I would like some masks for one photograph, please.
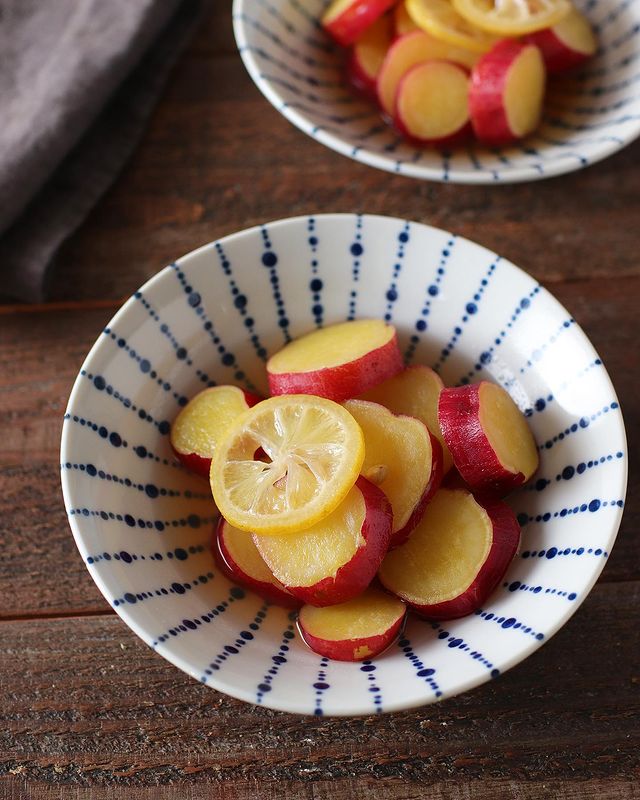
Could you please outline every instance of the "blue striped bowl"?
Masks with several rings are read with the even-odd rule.
[[[550,85],[543,122],[539,130],[520,145],[499,149],[470,145],[449,152],[432,149],[417,149],[404,141],[382,121],[372,105],[356,97],[343,85],[341,52],[331,44],[319,28],[318,20],[328,0],[234,0],[234,27],[237,44],[248,71],[263,95],[292,123],[319,142],[347,156],[380,169],[422,179],[480,184],[530,181],[573,171],[605,158],[640,135],[640,2],[636,0],[575,0],[577,6],[589,16],[599,36],[601,48],[585,68],[567,77],[554,78]]]
[[[296,713],[348,715],[397,710],[432,702],[481,684],[522,660],[555,632],[580,606],[605,564],[619,527],[625,491],[627,458],[624,428],[615,392],[600,359],[569,313],[528,275],[484,248],[445,232],[416,223],[376,216],[325,215],[286,220],[241,232],[201,248],[164,269],[134,294],[104,329],[85,362],[72,391],[64,423],[61,452],[64,499],[77,546],[99,588],[118,614],[150,647],[198,680],[243,700]],[[434,624],[412,617],[400,642],[370,664],[329,663],[303,646],[289,613],[230,583],[216,568],[207,546],[215,515],[206,480],[188,474],[173,458],[167,431],[185,399],[215,382],[236,383],[266,393],[265,358],[292,338],[317,326],[355,317],[382,317],[396,324],[407,363],[432,364],[449,384],[489,378],[505,386],[528,417],[541,451],[541,467],[532,485],[511,499],[523,525],[522,549],[488,603],[476,615],[450,623]]]

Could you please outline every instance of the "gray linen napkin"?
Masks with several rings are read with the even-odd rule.
[[[46,295],[45,279],[48,267],[59,246],[81,222],[114,179],[136,143],[173,62],[194,28],[208,0],[0,0],[0,295],[30,301],[41,301]]]

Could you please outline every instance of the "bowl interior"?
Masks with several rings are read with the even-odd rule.
[[[267,99],[297,127],[334,150],[375,167],[423,179],[473,183],[512,182],[542,178],[578,169],[601,159],[624,146],[640,134],[640,36],[640,4],[631,0],[608,3],[603,0],[575,0],[577,6],[589,17],[599,37],[600,49],[585,67],[565,76],[555,76],[550,82],[542,125],[536,133],[519,144],[504,148],[487,148],[475,143],[450,150],[418,149],[405,142],[382,120],[372,104],[357,97],[343,84],[343,53],[329,41],[317,24],[327,0],[279,3],[268,0],[234,0],[234,25],[237,43],[248,71]]]
[[[532,278],[487,250],[437,229],[388,217],[330,215],[288,220],[239,233],[198,250],[160,272],[127,302],[100,335],[74,385],[63,427],[62,480],[68,514],[79,549],[99,587],[124,620],[156,651],[196,678],[237,697],[281,709],[309,713],[354,714],[411,707],[462,691],[493,677],[524,658],[562,625],[585,597],[603,567],[619,526],[626,481],[626,443],[616,396],[601,361],[570,315]],[[535,481],[511,499],[523,525],[522,550],[486,606],[474,616],[438,625],[412,618],[401,641],[370,664],[330,663],[309,651],[301,642],[289,613],[232,584],[216,570],[208,546],[215,514],[206,481],[189,474],[173,459],[167,431],[185,399],[211,383],[236,383],[266,393],[264,358],[292,338],[317,326],[355,317],[382,317],[397,325],[406,362],[433,365],[448,384],[489,378],[505,386],[528,417],[541,451],[541,466]]]

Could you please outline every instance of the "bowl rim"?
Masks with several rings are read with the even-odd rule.
[[[122,604],[114,608],[109,599],[108,580],[95,565],[87,564],[88,551],[85,545],[79,516],[67,514],[67,519],[84,564],[104,598],[128,627],[157,654],[199,682],[201,673],[178,653],[170,649],[153,647],[153,638]],[[609,560],[595,561],[589,580],[574,603],[567,606],[545,633],[543,640],[531,639],[511,657],[500,662],[499,669],[502,674],[523,661],[544,644],[574,615],[590,593]],[[309,221],[309,215],[297,215],[253,226],[211,241],[178,258],[175,263],[186,263],[219,243],[224,246],[234,240],[252,236],[266,226],[271,229]],[[611,521],[605,545],[609,554],[616,540],[626,504],[628,473],[628,448],[624,419],[621,410],[615,418],[621,440],[624,444],[619,495],[625,502],[623,507],[617,507]],[[311,215],[317,220],[334,221],[358,218],[398,223],[409,221],[413,225],[441,234],[453,235],[446,230],[420,222],[380,214],[327,213]],[[81,371],[91,371],[92,363],[104,346],[104,339],[99,335],[84,360],[71,390],[64,415],[73,413],[74,405],[86,390],[86,384],[81,375]],[[255,696],[214,675],[208,677],[206,686],[255,706]],[[439,698],[409,698],[388,704],[382,713],[391,713],[420,707],[439,701]],[[484,673],[457,684],[455,690],[441,698],[445,700],[480,686],[493,678],[489,673]],[[63,424],[60,449],[60,464],[70,461],[69,452],[73,444],[75,427]],[[273,704],[267,696],[260,705],[271,709],[311,717],[312,712],[301,711],[297,704],[284,699]],[[350,706],[346,701],[342,710],[325,712],[324,716],[343,717],[370,716],[372,711],[357,705]],[[169,264],[149,278],[137,291],[145,292],[162,283],[174,271]],[[71,507],[73,472],[61,469],[61,481],[65,510]],[[137,304],[134,292],[122,305],[106,325],[114,328]],[[619,401],[604,361],[601,380],[606,382],[614,400]],[[532,275],[506,259],[502,259],[501,264],[532,281]],[[491,256],[497,256],[492,251],[465,237],[457,236],[457,241],[470,244]],[[567,313],[563,305],[547,290],[541,287],[545,298]],[[596,352],[581,326],[577,323],[573,326],[576,333]]]
[[[448,160],[443,154],[441,168],[395,159],[354,144],[341,136],[313,123],[308,115],[290,106],[276,86],[261,73],[253,51],[248,44],[244,25],[248,0],[233,0],[232,13],[234,35],[237,47],[245,67],[256,86],[273,107],[298,129],[319,143],[340,154],[363,164],[395,174],[422,180],[465,185],[502,185],[542,180],[584,169],[605,159],[627,146],[640,136],[640,115],[626,133],[613,139],[599,142],[597,152],[587,159],[577,158],[575,152],[559,155],[555,160],[545,162],[545,167],[542,171],[539,164],[524,165],[504,171],[485,168],[476,171],[462,172],[448,168]]]

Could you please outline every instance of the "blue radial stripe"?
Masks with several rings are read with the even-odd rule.
[[[431,622],[424,620],[433,630],[437,632],[437,639],[450,649],[464,653],[469,657],[478,662],[490,671],[492,678],[498,677],[500,673],[499,669],[495,668],[493,663],[488,659],[479,651],[471,646],[462,638],[452,634],[437,622]]]
[[[226,612],[231,605],[235,602],[243,600],[246,596],[245,591],[238,587],[232,587],[227,598],[199,617],[184,619],[155,638],[152,643],[154,649],[160,644],[173,638],[197,629],[201,627],[203,623],[207,625]]]
[[[326,99],[319,95],[300,88],[289,80],[273,75],[261,73],[260,78],[272,84],[282,87],[295,96],[303,99],[308,102],[322,106],[326,105]],[[357,104],[357,100],[352,95],[347,95],[340,97],[331,97],[331,103],[340,106],[353,106]]]
[[[521,527],[523,527],[538,523],[546,523],[554,519],[565,518],[569,516],[587,513],[594,514],[606,508],[621,508],[625,505],[623,499],[602,500],[598,498],[594,498],[586,502],[582,502],[573,506],[565,507],[559,510],[545,512],[531,515],[526,511],[522,511],[517,514],[517,518]]]
[[[543,633],[537,632],[525,623],[516,619],[515,617],[504,617],[492,612],[488,612],[482,609],[477,609],[474,613],[476,616],[488,622],[490,621],[498,625],[504,630],[511,629],[530,636],[541,642],[545,637]]]
[[[305,8],[299,0],[287,0],[289,6],[298,12],[303,17],[305,21],[309,23],[319,30],[323,29],[322,28],[318,15],[310,13],[307,8]]]
[[[524,373],[536,363],[541,360],[543,356],[550,346],[556,342],[560,335],[570,329],[573,324],[575,324],[575,319],[569,318],[561,323],[554,333],[541,345],[533,351],[527,360],[525,365],[519,369],[520,374]]]
[[[326,89],[344,89],[344,82],[340,80],[323,80],[309,73],[302,73],[295,69],[289,64],[279,59],[268,53],[262,48],[248,45],[242,48],[245,51],[252,52],[268,63],[273,65],[287,74],[290,78],[306,85]]]
[[[211,661],[204,670],[200,678],[201,682],[206,683],[208,678],[215,672],[222,670],[226,662],[234,656],[239,654],[244,647],[249,643],[254,640],[254,632],[259,631],[268,614],[269,608],[268,604],[263,604],[251,620],[238,634],[233,644],[227,643],[223,648]]]
[[[86,428],[97,434],[101,438],[108,441],[113,447],[127,449],[130,445],[117,431],[108,429],[105,425],[77,415],[72,415],[67,412],[64,416],[64,422],[74,423]],[[186,468],[176,459],[171,460],[159,456],[148,450],[145,445],[131,445],[131,449],[142,459],[149,459],[164,466],[168,466],[186,473]]]
[[[320,61],[316,58],[303,53],[285,43],[279,36],[269,29],[263,26],[260,22],[246,14],[234,15],[234,20],[240,19],[266,38],[288,56],[298,60],[299,62],[312,67],[321,69],[325,69],[332,72],[336,72],[336,66],[335,62]],[[240,46],[240,52],[242,52],[244,46]]]
[[[145,494],[149,499],[156,499],[160,497],[183,497],[189,499],[212,501],[211,492],[205,493],[188,490],[180,490],[172,488],[159,487],[154,483],[149,482],[145,483],[138,482],[136,478],[123,477],[97,467],[92,463],[78,463],[67,462],[59,464],[62,470],[73,470],[85,473],[88,477],[118,484]]]
[[[68,516],[97,517],[104,521],[114,521],[122,523],[131,528],[154,529],[160,534],[170,528],[188,527],[193,529],[197,529],[204,525],[210,525],[217,521],[217,515],[203,517],[194,513],[184,517],[167,520],[152,520],[136,517],[129,513],[122,514],[102,509],[90,509],[86,507],[79,507],[66,510]]]
[[[624,458],[624,451],[617,451],[616,453],[612,453],[573,464],[567,465],[555,476],[555,482],[566,481],[576,478],[584,474],[589,470]],[[551,478],[540,476],[530,485],[524,487],[524,491],[531,492],[540,492],[545,490],[552,482]]]
[[[436,698],[442,697],[443,693],[440,688],[435,678],[436,670],[426,666],[414,651],[410,640],[405,636],[397,641],[397,646],[409,661],[416,673],[417,677],[422,679],[430,688],[433,692]]]
[[[221,365],[232,370],[235,380],[243,382],[249,390],[257,393],[257,389],[247,377],[245,372],[240,368],[235,355],[223,342],[212,321],[207,314],[203,306],[201,294],[190,285],[184,272],[177,263],[173,263],[171,267],[186,296],[187,304],[194,314],[199,317],[203,328],[216,349]]]
[[[583,555],[589,555],[606,558],[608,557],[607,551],[599,547],[589,547],[581,546],[577,547],[551,546],[547,548],[539,550],[524,550],[520,555],[521,559],[536,558],[534,557],[552,559],[556,557],[572,556],[579,557]]]
[[[316,327],[322,327],[324,315],[324,307],[322,301],[322,291],[324,287],[324,282],[319,276],[319,262],[317,252],[318,252],[319,240],[315,217],[308,217],[307,222],[307,242],[310,249],[310,267],[311,277],[309,285],[309,289],[311,296],[311,309]]]
[[[330,661],[328,658],[323,656],[320,660],[318,670],[316,681],[312,686],[314,690],[315,700],[315,706],[313,712],[315,716],[322,716],[323,712],[322,705],[324,693],[330,688],[330,684],[326,682],[327,680],[327,672]]]
[[[405,253],[405,248],[410,239],[410,222],[405,222],[401,231],[397,236],[398,245],[395,261],[393,265],[391,279],[386,294],[387,303],[384,318],[386,322],[391,322],[393,317],[393,308],[399,297],[397,282],[402,269],[402,263]]]
[[[214,573],[209,571],[205,573],[201,572],[187,581],[176,581],[169,585],[135,593],[127,592],[122,596],[112,600],[112,605],[117,608],[122,605],[133,605],[154,598],[161,597],[182,595],[190,591],[196,587],[207,584],[215,578]]]
[[[157,370],[150,359],[141,355],[126,340],[110,327],[107,327],[102,330],[103,335],[111,341],[121,350],[126,353],[130,358],[136,362],[142,374],[172,396],[179,406],[186,406],[188,399],[174,390],[170,382],[158,374]]]
[[[404,365],[410,364],[424,332],[428,329],[428,318],[431,312],[431,306],[434,299],[439,295],[442,283],[447,272],[447,266],[458,238],[452,234],[440,253],[438,265],[432,278],[425,288],[425,300],[419,316],[414,325],[415,331],[410,338],[409,343],[404,354]]]
[[[579,595],[576,592],[547,587],[539,584],[527,584],[517,580],[509,582],[504,582],[501,587],[510,592],[522,591],[532,593],[536,595],[552,595],[566,599],[569,601],[575,601]]]
[[[274,6],[266,0],[254,0],[272,16],[288,33],[292,34],[300,40],[320,51],[326,53],[334,53],[336,48],[325,38],[319,39],[306,35],[287,18],[282,15],[277,7]]]
[[[193,367],[193,362],[189,355],[188,349],[174,336],[170,327],[160,316],[155,308],[146,298],[140,290],[134,294],[134,298],[141,304],[148,314],[159,326],[160,333],[170,342],[176,357],[179,361],[183,361],[188,367]],[[208,387],[212,387],[217,384],[209,375],[196,367],[195,373],[202,383]]]
[[[241,291],[233,275],[233,266],[231,260],[225,252],[220,242],[216,242],[214,246],[219,262],[224,274],[228,280],[229,290],[232,297],[234,307],[242,318],[245,326],[248,332],[251,343],[257,355],[262,361],[266,361],[267,353],[261,342],[259,337],[256,332],[254,319],[249,313],[249,298],[247,294]]]
[[[192,556],[207,552],[209,552],[209,540],[204,541],[187,547],[178,547],[168,550],[163,553],[156,551],[147,554],[133,553],[123,550],[98,553],[94,553],[86,558],[86,564],[91,565],[103,562],[117,561],[123,564],[129,564],[139,561],[159,561],[168,560],[185,561]]]
[[[282,633],[279,646],[275,654],[271,656],[271,665],[256,688],[256,704],[261,705],[265,695],[273,689],[272,685],[277,675],[284,669],[284,665],[289,662],[287,654],[289,651],[291,642],[295,637],[294,623],[296,618],[296,612],[291,612],[289,615],[290,622]]]
[[[371,694],[375,712],[378,714],[382,713],[383,709],[382,691],[375,676],[377,669],[376,665],[370,660],[364,660],[360,667],[360,671],[366,674],[367,682],[367,689]]]
[[[501,346],[511,330],[520,318],[522,313],[529,309],[532,301],[540,291],[541,288],[538,284],[528,295],[522,298],[512,312],[508,321],[494,339],[493,344],[479,355],[478,360],[473,369],[468,372],[457,381],[458,384],[468,384],[471,378],[484,369],[484,367],[492,361],[496,349]]]
[[[154,425],[162,435],[168,435],[170,428],[170,424],[168,420],[157,421],[151,414],[141,407],[132,402],[129,398],[125,397],[101,375],[95,375],[83,369],[80,372],[80,376],[92,383],[95,389],[108,395],[113,397],[119,402],[128,410],[134,413],[142,420]]]
[[[281,330],[285,343],[291,342],[291,337],[289,331],[289,327],[290,323],[287,315],[284,301],[282,295],[277,267],[279,259],[277,254],[273,249],[269,233],[267,226],[261,225],[260,230],[264,250],[261,257],[262,266],[269,270],[269,276],[278,322],[278,326]]]
[[[439,359],[432,366],[434,371],[438,372],[455,349],[464,332],[464,327],[472,317],[477,314],[480,301],[502,258],[497,257],[491,264],[481,280],[473,295],[468,300],[465,304],[464,311],[459,323],[455,326],[452,334],[449,340],[441,351]]]
[[[362,244],[362,235],[363,219],[362,214],[355,215],[355,230],[352,243],[350,246],[350,254],[352,258],[352,266],[351,270],[352,278],[352,284],[349,296],[347,321],[356,319],[356,310],[358,295],[358,285],[360,277],[361,257],[364,252],[364,248]]]
[[[556,443],[579,431],[587,428],[592,422],[611,411],[615,411],[619,409],[619,404],[614,401],[588,416],[584,416],[579,420],[572,423],[562,430],[555,434],[545,442],[537,447],[539,451],[552,449]]]

